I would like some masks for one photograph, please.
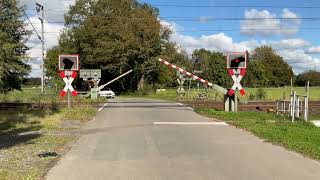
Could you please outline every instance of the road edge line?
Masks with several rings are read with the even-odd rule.
[[[109,103],[105,103],[101,108],[99,108],[98,112],[102,111],[108,104]]]

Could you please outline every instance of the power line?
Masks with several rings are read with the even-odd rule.
[[[70,10],[63,10],[49,9],[45,9],[44,12],[67,12]],[[30,9],[28,10],[32,10],[32,11],[37,9]]]
[[[28,20],[31,25],[33,29],[40,41],[42,41],[42,38],[41,37],[36,30],[34,26],[30,20],[24,9],[23,10],[23,11]]]
[[[151,4],[152,6],[157,7],[166,7],[185,8],[264,8],[277,9],[281,9],[285,8],[290,9],[320,9],[320,6],[283,6],[265,5],[188,5],[170,4]],[[67,12],[70,10],[63,10],[51,9],[47,9],[43,11],[63,12]],[[34,9],[29,9],[32,10],[36,10]]]
[[[188,5],[170,4],[152,4],[152,6],[159,7],[169,7],[186,8],[267,8],[280,9],[284,8],[293,9],[319,9],[320,7],[320,6],[283,6],[265,5],[228,5]]]
[[[292,9],[320,9],[320,6],[286,6],[268,5],[191,5],[173,4],[153,4],[149,3],[153,6],[156,7],[166,7],[185,8],[264,8],[281,9],[285,8]],[[53,11],[66,12],[69,10],[62,10],[48,9],[44,11]],[[68,1],[66,0],[59,0],[62,1]]]
[[[299,28],[272,28],[274,29],[268,28],[258,28],[260,29],[252,28],[244,28],[226,29],[211,29],[193,30],[177,30],[174,32],[215,32],[232,31],[276,31],[293,30],[320,30],[320,27],[301,27]],[[61,33],[61,31],[48,31],[43,33],[49,34],[52,33],[52,34],[57,33]]]
[[[196,18],[192,18],[174,17],[160,17],[160,20],[165,20],[179,22],[203,22],[226,21],[276,21],[280,20],[291,21],[320,21],[320,17],[316,17],[296,18],[203,18],[203,19],[200,17]],[[143,20],[148,19],[154,19],[152,18],[138,18],[120,17],[107,17],[105,18],[110,20],[115,19],[139,19]],[[66,22],[62,21],[49,21],[47,23],[59,24],[63,24]],[[38,23],[33,23],[36,24]]]

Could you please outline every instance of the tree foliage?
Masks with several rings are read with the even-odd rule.
[[[28,49],[25,44],[26,41],[29,34],[25,27],[25,25],[21,19],[22,13],[22,8],[17,8],[17,4],[16,0],[1,0],[0,3],[0,92],[7,92],[14,89],[19,89],[24,79],[30,71],[30,67],[22,61],[26,59],[26,52]]]
[[[80,54],[80,63],[82,69],[102,69],[102,83],[106,82],[123,73],[131,69],[135,70],[130,75],[118,81],[113,84],[113,89],[120,91],[141,89],[145,83],[153,87],[172,87],[176,85],[176,72],[158,64],[158,57],[162,57],[172,63],[185,68],[189,71],[193,70],[192,62],[189,55],[178,48],[177,45],[169,41],[171,32],[169,28],[161,25],[159,21],[159,10],[147,4],[134,0],[77,0],[75,5],[71,6],[69,11],[65,16],[65,28],[59,38],[59,45],[48,51],[46,63],[47,74],[60,82],[62,81],[57,74],[57,60],[58,54],[64,53],[73,54]],[[293,75],[292,69],[271,47],[263,46],[255,49],[253,56],[248,64],[247,75],[243,81],[245,85],[257,87],[272,86],[280,86],[287,85]],[[192,59],[200,59],[203,66],[203,72],[200,76],[209,81],[228,88],[233,84],[232,80],[229,76],[226,69],[226,60],[224,54],[219,52],[213,52],[203,49],[196,49],[192,55]]]
[[[253,60],[248,62],[247,73],[244,79],[246,86],[255,87],[265,87],[269,84],[269,80],[267,76],[267,70],[265,66],[261,61]]]
[[[134,0],[110,0],[106,1],[102,0],[98,1],[92,0],[78,0],[75,5],[71,6],[70,10],[65,16],[66,28],[60,36],[59,42],[59,46],[51,50],[47,59],[48,63],[46,67],[54,72],[55,66],[57,53],[73,53],[80,54],[81,68],[95,68],[103,70],[103,74],[102,83],[107,81],[131,69],[135,70],[132,74],[115,83],[120,90],[127,89],[141,89],[148,80],[153,81],[155,77],[155,71],[158,65],[156,59],[161,53],[169,34],[167,30],[161,26],[158,17],[159,11],[148,4],[140,3]]]
[[[277,54],[276,53],[271,47],[266,46],[263,46],[259,47],[254,50],[254,54],[252,58],[253,62],[254,61],[260,62],[258,63],[253,64],[258,66],[252,68],[256,68],[257,67],[262,74],[263,72],[263,77],[260,77],[259,76],[258,74],[254,74],[254,76],[259,78],[256,78],[260,81],[260,85],[265,86],[263,85],[274,86],[281,86],[288,85],[288,82],[290,82],[290,79],[294,76],[292,68],[284,61],[282,57]],[[260,72],[256,72],[254,73],[259,73]]]
[[[243,86],[256,87],[276,86],[280,86],[287,85],[293,75],[292,68],[285,62],[281,56],[277,55],[271,47],[262,46],[255,49],[254,56],[250,57],[247,64],[247,73],[245,77],[241,82]],[[233,83],[226,69],[226,57],[222,53],[218,52],[212,52],[208,50],[202,49],[196,49],[192,55],[193,59],[200,59],[203,66],[203,73],[201,76],[209,81],[227,88],[229,88]]]
[[[310,86],[320,86],[320,72],[313,71],[310,71],[303,73],[297,76],[296,84],[299,86],[304,86],[308,81],[310,82]]]
[[[192,55],[193,59],[200,59],[202,66],[203,74],[199,75],[210,82],[226,87],[229,85],[230,87],[231,80],[226,70],[226,58],[222,53],[218,52],[213,52],[203,49],[198,49],[194,51]]]

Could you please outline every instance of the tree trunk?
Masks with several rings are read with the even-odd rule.
[[[139,90],[143,89],[144,85],[144,75],[143,73],[139,81],[138,82],[137,89]]]
[[[122,78],[121,77],[120,82],[121,90],[125,90],[124,84],[124,80],[126,79]],[[122,67],[121,66],[119,72],[120,70],[120,74],[121,76],[123,72],[122,71]]]

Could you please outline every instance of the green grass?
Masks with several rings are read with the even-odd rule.
[[[279,88],[263,88],[266,92],[267,93],[267,97],[266,100],[272,100],[272,101],[285,98],[288,99],[289,99],[290,93],[290,87],[281,87]],[[309,96],[310,100],[320,100],[320,87],[310,87],[310,89]],[[303,87],[294,87],[293,90],[294,90],[300,95],[305,95],[305,88]],[[247,90],[248,94],[247,93],[247,98],[250,93],[254,93],[254,95],[257,91],[257,88],[244,88]]]
[[[76,120],[80,122],[90,121],[96,112],[96,108],[88,106],[86,107],[80,107],[69,110],[64,108],[56,111],[46,110],[31,110],[25,109],[0,111],[0,179],[41,179],[50,168],[57,162],[58,158],[39,158],[37,155],[44,152],[56,152],[59,154],[64,154],[69,148],[72,143],[78,136],[72,132],[70,128],[61,126],[63,121],[72,121]]]
[[[58,95],[61,92],[50,89],[46,89],[46,90],[43,95],[41,92],[41,89],[37,88],[33,88],[27,87],[29,88],[22,88],[22,90],[21,91],[17,90],[12,91],[6,94],[0,94],[0,102],[4,102],[25,103],[50,103],[54,101],[55,102],[65,102],[67,101],[67,97],[62,98]],[[100,102],[105,102],[107,98],[100,97],[96,100],[91,100],[90,98],[86,98],[82,96],[78,96],[76,97],[72,97],[73,102],[83,103]]]
[[[0,149],[0,154],[3,156],[0,160],[0,179],[6,179],[10,180],[21,179],[41,179],[57,160],[57,158],[40,158],[36,155],[40,153],[52,151],[61,154],[65,153],[69,148],[71,143],[75,140],[76,136],[66,135],[61,136],[49,135],[43,135],[24,143],[19,144],[14,146],[7,149]]]
[[[311,123],[300,120],[293,123],[285,116],[278,116],[272,113],[256,112],[240,112],[236,113],[219,111],[209,108],[200,108],[195,111],[208,117],[216,118],[228,122],[228,123],[244,129],[251,132],[261,138],[265,139],[270,142],[276,144],[281,145],[290,150],[298,152],[305,155],[320,160],[320,128],[318,128]],[[317,118],[315,115],[313,118]]]
[[[160,99],[174,101],[178,100],[181,97],[177,95],[176,90],[177,89],[166,89],[166,92],[157,93],[153,92],[143,94],[139,92],[133,93],[126,95],[122,96],[125,97],[141,98]],[[281,87],[279,88],[263,88],[266,92],[266,99],[262,99],[265,101],[273,101],[285,98],[289,100],[290,91],[290,87]],[[320,100],[320,87],[310,87],[310,92],[309,94],[310,100],[314,101],[316,100]],[[208,94],[209,99],[213,100],[222,101],[223,97],[221,93],[219,93],[214,90],[210,88],[209,87]],[[198,94],[198,93],[197,89],[191,89],[190,94],[187,88],[186,89],[186,94],[183,99],[186,100],[192,100],[197,98]],[[238,97],[244,100],[248,101],[249,99],[249,95],[253,93],[254,94],[256,94],[257,90],[257,88],[245,88],[247,92],[246,96],[244,97],[243,98],[240,94]],[[305,93],[305,88],[303,87],[295,87],[294,90],[296,90],[298,95],[304,95]],[[199,93],[204,93],[205,91],[204,89],[200,89]],[[258,99],[251,99],[254,100],[260,100]]]

